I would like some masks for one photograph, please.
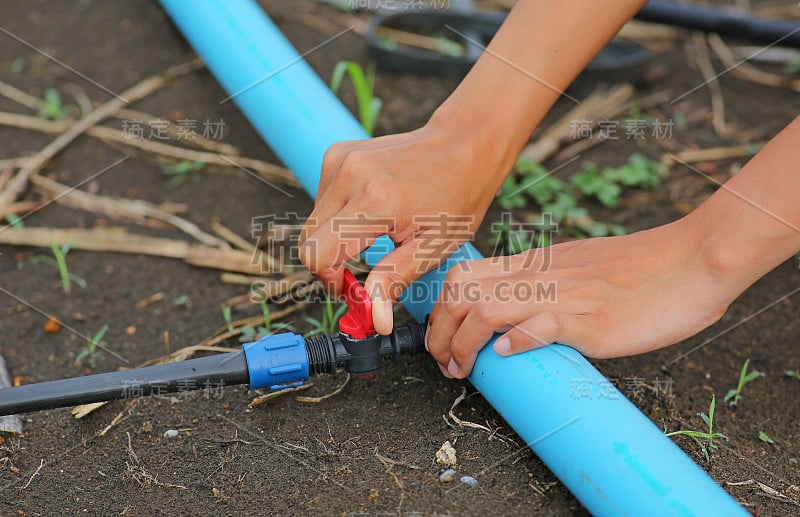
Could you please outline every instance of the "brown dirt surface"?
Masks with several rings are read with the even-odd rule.
[[[65,408],[24,415],[25,435],[0,442],[0,514],[187,515],[581,515],[587,512],[527,448],[489,404],[466,383],[444,379],[428,356],[415,356],[389,365],[372,380],[353,379],[341,394],[319,403],[299,403],[291,393],[255,409],[247,409],[253,395],[243,386],[112,403],[79,421]],[[767,275],[738,299],[719,323],[674,348],[638,357],[596,363],[657,426],[669,430],[703,428],[698,413],[707,411],[713,393],[718,399],[715,429],[725,434],[708,463],[690,438],[676,438],[677,443],[754,514],[785,516],[800,514],[800,380],[783,374],[800,368],[798,299],[790,295],[762,313],[758,311],[796,289],[800,276],[794,259]],[[28,383],[114,370],[125,365],[107,353],[98,353],[96,369],[74,366],[85,341],[72,331],[44,332],[45,314],[53,314],[81,334],[90,335],[108,324],[107,346],[134,365],[165,354],[164,332],[168,332],[170,350],[201,342],[224,324],[219,306],[247,288],[222,283],[217,271],[193,267],[173,259],[82,251],[69,252],[68,269],[88,284],[64,295],[55,269],[45,264],[20,264],[21,254],[49,254],[49,250],[0,247],[0,349],[12,376]],[[5,0],[1,27],[91,78],[91,83],[3,33],[0,49],[0,79],[40,98],[49,87],[58,89],[65,104],[78,104],[69,92],[79,88],[95,103],[111,98],[98,84],[116,93],[186,58],[192,52],[155,1],[104,2],[97,0]],[[45,175],[72,186],[128,154],[131,158],[82,187],[102,195],[137,198],[156,203],[184,203],[189,210],[182,215],[208,231],[214,217],[246,237],[253,217],[292,212],[309,214],[313,201],[300,190],[289,189],[290,197],[243,174],[220,174],[221,168],[207,167],[195,179],[171,188],[161,170],[166,162],[149,154],[82,136],[44,168]],[[240,149],[243,155],[278,162],[233,103],[219,104],[226,95],[206,69],[181,78],[132,107],[168,120],[225,121],[224,142]],[[657,160],[666,150],[736,144],[715,135],[708,119],[709,94],[705,87],[681,102],[645,110],[648,117],[681,121],[669,142],[621,140],[599,144],[561,172],[574,173],[584,160],[615,166],[635,151]],[[623,224],[630,232],[676,219],[684,208],[714,191],[714,185],[685,167],[672,166],[663,185],[654,191],[627,191],[618,210],[589,207],[595,218]],[[455,80],[378,72],[377,94],[386,101],[376,131],[384,134],[418,127],[457,84]],[[797,114],[797,93],[748,83],[728,73],[720,78],[730,126],[770,137]],[[344,29],[338,11],[309,1],[263,1],[263,5],[301,53],[329,36],[307,22],[309,16]],[[53,204],[25,219],[25,225],[73,228],[124,226],[133,232],[183,239],[189,238],[167,227],[143,228]],[[655,59],[669,71],[663,79],[639,89],[641,97],[662,90],[680,93],[703,81],[686,56],[683,38],[664,47]],[[363,38],[351,32],[307,57],[317,73],[328,79],[337,60],[368,61]],[[0,126],[0,158],[36,153],[54,137],[36,132]],[[439,482],[434,453],[449,439],[459,454],[459,475],[474,475],[480,485]],[[748,385],[736,409],[722,402],[746,359],[765,376]],[[459,418],[487,425],[513,442],[473,429],[448,426],[443,417],[465,386],[471,395],[456,408]],[[323,395],[343,382],[339,375],[314,378],[315,386],[300,395]],[[744,163],[744,158],[707,165],[723,180]],[[491,252],[489,223],[499,217],[500,207],[491,208],[477,245]],[[286,319],[305,332],[305,316],[321,316],[322,305],[315,305]],[[30,110],[0,97],[0,110],[31,114]],[[135,303],[160,291],[164,299],[137,310]],[[234,309],[234,318],[260,314],[255,306]],[[671,364],[672,359],[719,334],[708,345]],[[355,107],[352,89],[345,85],[341,95],[350,109]],[[783,495],[770,494],[755,484],[730,486],[748,480],[755,480]],[[124,417],[103,436],[98,434],[122,411]],[[546,124],[570,107],[558,104]],[[774,438],[774,445],[759,441],[759,430]],[[104,125],[121,130],[121,121],[109,120]],[[178,437],[163,437],[168,429],[180,430]],[[24,199],[42,199],[32,188]]]

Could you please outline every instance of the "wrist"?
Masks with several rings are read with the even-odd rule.
[[[755,222],[757,218],[750,214],[742,218],[738,216],[743,214],[730,210],[726,203],[720,202],[720,198],[725,196],[715,195],[693,212],[683,218],[680,223],[693,245],[704,269],[716,283],[729,289],[734,298],[768,272],[775,268],[797,251],[797,236],[795,232],[774,221],[767,224]]]
[[[445,102],[435,111],[423,129],[430,132],[433,138],[439,139],[443,149],[449,149],[466,156],[466,162],[471,166],[460,172],[467,175],[467,180],[488,189],[494,195],[514,166],[520,149],[514,149],[510,144],[512,137],[505,132],[492,130],[492,124],[488,123],[485,113],[483,119],[471,109],[461,109],[452,103]]]

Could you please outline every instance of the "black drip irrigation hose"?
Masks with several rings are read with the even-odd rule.
[[[226,385],[246,384],[249,380],[248,368],[243,351],[222,354],[178,362],[86,376],[38,383],[0,390],[0,416],[98,402],[141,397]]]
[[[728,36],[751,41],[783,46],[800,47],[800,23],[792,20],[776,20],[760,18],[738,12],[729,12],[716,8],[676,4],[671,2],[659,1],[649,1],[634,17],[643,21],[670,25],[690,29],[716,33],[722,36]]]
[[[244,350],[177,362],[0,389],[0,416],[90,403],[133,398],[234,385],[250,384],[251,389],[265,388],[278,389],[302,383],[311,375],[336,372],[337,367],[343,367],[356,376],[367,376],[379,370],[385,357],[398,361],[401,355],[418,353],[424,350],[425,325],[413,322],[405,326],[396,328],[388,337],[377,334],[355,340],[343,332],[336,335],[320,335],[306,338],[290,333],[272,335],[256,342],[244,345]]]

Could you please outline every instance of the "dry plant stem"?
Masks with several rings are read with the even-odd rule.
[[[108,117],[129,103],[140,99],[152,93],[176,77],[190,72],[202,66],[202,61],[197,57],[188,62],[174,66],[159,74],[146,79],[100,106],[85,117],[78,121],[35,155],[21,168],[0,194],[0,207],[12,203],[24,190],[31,175],[39,171],[45,164],[65,147],[89,128]]]
[[[622,27],[617,36],[629,39],[649,41],[658,40],[664,40],[670,41],[684,37],[683,33],[673,27],[634,20],[631,20]]]
[[[37,209],[42,205],[40,203],[32,201],[22,201],[18,202],[15,202],[0,208],[0,218],[3,218],[10,214],[18,215],[27,213]]]
[[[165,293],[159,291],[145,298],[138,301],[134,304],[134,309],[142,309],[154,303],[161,301],[166,297]]]
[[[344,382],[333,391],[329,393],[319,397],[312,397],[296,396],[295,398],[298,402],[305,403],[318,403],[333,397],[341,393],[345,388],[348,384],[351,378],[351,374],[345,371],[346,375]]]
[[[711,99],[712,119],[712,124],[717,135],[722,138],[730,137],[730,132],[726,126],[725,117],[725,108],[721,88],[710,58],[704,34],[699,32],[693,32],[692,39],[695,62],[703,77],[705,83],[708,87]]]
[[[25,485],[24,485],[18,488],[21,490],[27,489],[30,485],[35,477],[40,474],[40,472],[44,466],[45,464],[45,460],[41,458],[40,464],[38,467],[32,474]]]
[[[296,387],[286,388],[259,396],[253,399],[248,406],[251,409],[258,407],[270,401],[289,393],[304,390],[313,387],[314,383],[308,383]]]
[[[252,244],[221,223],[216,218],[212,220],[212,230],[236,248],[243,251],[253,254],[254,258],[266,264],[269,271],[274,272],[280,271],[281,267],[273,257],[267,253],[262,251]]]
[[[124,135],[121,131],[103,126],[94,126],[86,129],[85,134],[108,143],[113,142],[118,143],[150,153],[177,159],[201,162],[223,166],[225,171],[236,168],[233,163],[245,168],[251,169],[263,178],[293,186],[299,185],[291,172],[283,167],[252,158],[233,156],[227,156],[214,152],[199,151],[141,138],[134,138]],[[50,133],[59,133],[73,127],[69,121],[52,121],[44,120],[31,116],[5,112],[0,112],[0,124],[8,126]]]
[[[462,386],[462,393],[455,399],[448,412],[449,418],[459,426],[486,431],[489,435],[489,439],[496,436],[504,443],[509,441],[515,443],[514,441],[509,438],[486,426],[472,422],[460,419],[455,415],[454,411],[457,406],[467,398],[466,388]]]
[[[0,416],[0,433],[10,433],[16,435],[21,435],[23,431],[23,425],[19,416],[15,415]],[[0,390],[7,388],[12,387],[12,382],[7,370],[6,363],[3,357],[0,355]]]
[[[3,96],[19,104],[34,110],[38,110],[41,100],[7,83],[0,81],[0,96]],[[238,155],[240,151],[233,146],[220,142],[210,140],[200,135],[195,134],[191,139],[185,139],[198,147],[223,154]],[[136,120],[144,122],[154,122],[162,120],[155,116],[139,111],[128,109],[121,109],[110,116],[122,120]],[[179,138],[178,133],[176,128],[171,125],[166,128],[172,138]]]
[[[57,229],[37,227],[14,228],[7,226],[0,226],[0,244],[49,248],[53,244],[60,246],[70,244],[73,249],[139,254],[180,259],[193,266],[250,274],[261,273],[264,269],[263,265],[253,264],[251,254],[237,250],[213,248],[208,246],[190,244],[183,240],[153,237],[129,233],[121,229]]]
[[[129,412],[130,408],[140,399],[132,399],[126,404],[125,408],[116,415],[112,420],[97,436],[103,436],[107,434],[113,427],[123,420],[125,416]],[[77,418],[81,418],[76,415],[75,416]]]
[[[1,163],[2,167],[0,167],[1,172],[0,173],[0,192],[7,183],[13,176],[13,169],[16,168],[16,165],[12,166],[6,165]]]
[[[254,276],[226,273],[221,274],[221,280],[225,283],[237,285],[251,285],[256,282],[264,286],[267,298],[271,298],[283,295],[298,287],[302,287],[311,283],[315,280],[308,271],[300,271],[281,278],[275,279],[262,276]]]
[[[157,220],[171,225],[196,239],[202,243],[214,247],[225,248],[229,247],[226,242],[203,231],[195,224],[185,219],[166,212],[146,201],[120,198],[113,198],[101,196],[66,186],[46,177],[35,174],[30,177],[30,182],[56,197],[56,202],[69,207],[119,218],[128,219],[140,224],[145,223],[148,218]]]
[[[800,18],[800,11],[797,7],[797,3],[790,2],[785,5],[760,6],[753,9],[753,13],[758,16],[769,18]]]
[[[570,138],[571,128],[575,120],[588,120],[592,123],[612,116],[618,112],[619,106],[626,103],[632,98],[634,90],[632,85],[626,83],[618,85],[607,91],[599,88],[555,122],[535,137],[534,142],[526,146],[520,153],[520,158],[530,159],[536,163],[542,163],[558,151],[562,144]]]
[[[126,449],[130,460],[126,462],[127,470],[123,475],[132,479],[138,483],[142,487],[152,485],[169,488],[174,488],[185,491],[188,487],[182,485],[162,482],[155,476],[147,472],[144,466],[140,462],[138,457],[132,447],[132,442],[130,433],[126,432],[128,440]]]
[[[791,503],[797,506],[800,506],[800,502],[797,501],[783,493],[765,484],[753,479],[749,479],[741,482],[726,482],[725,485],[733,487],[755,485],[767,496],[783,502]]]
[[[328,36],[334,36],[348,27],[352,27],[353,32],[362,36],[366,35],[369,23],[349,14],[337,13],[332,17],[335,22],[311,12],[296,12],[296,19],[308,27]],[[441,41],[437,38],[382,26],[377,28],[376,35],[377,37],[391,40],[401,45],[438,52],[441,50]]]
[[[727,159],[752,156],[768,142],[757,142],[759,143],[746,144],[727,147],[716,147],[704,149],[691,149],[675,153],[665,154],[661,160],[665,164],[670,165],[683,162],[688,163],[723,160]]]
[[[38,110],[41,102],[41,100],[17,88],[10,84],[0,81],[0,95],[19,104],[34,110]]]
[[[72,408],[71,413],[75,419],[80,419],[90,414],[95,410],[109,403],[105,401],[103,402],[98,402],[79,405]]]
[[[254,245],[221,223],[218,218],[213,218],[211,224],[212,230],[220,237],[228,242],[234,247],[242,251],[253,252],[256,248]]]
[[[784,75],[775,74],[763,71],[739,58],[737,58],[728,46],[718,34],[708,34],[708,42],[712,49],[720,60],[733,76],[758,84],[773,87],[784,88],[788,88],[796,92],[800,92],[800,80],[796,79],[792,79]]]
[[[400,490],[400,495],[398,503],[395,509],[397,515],[402,515],[402,509],[405,497],[405,492],[403,484],[400,479],[394,471],[393,468],[395,464],[383,456],[379,454],[376,447],[375,453],[375,457],[382,463],[385,468],[385,472],[391,476]]]
[[[15,169],[21,167],[32,158],[28,156],[24,156],[26,157],[21,157],[4,159],[0,159],[0,170],[4,170],[4,175],[7,169]],[[1,188],[8,180],[2,182]]]

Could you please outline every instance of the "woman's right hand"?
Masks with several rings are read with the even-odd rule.
[[[344,264],[371,245],[377,237],[387,234],[397,247],[382,259],[369,274],[365,286],[373,301],[373,318],[376,330],[384,335],[390,333],[393,325],[392,306],[404,289],[421,275],[435,268],[464,242],[471,240],[497,190],[513,164],[513,158],[499,156],[499,146],[486,145],[492,140],[478,128],[460,125],[452,118],[435,115],[427,125],[411,132],[359,141],[340,142],[330,147],[324,157],[316,204],[300,237],[300,257],[305,266],[334,293],[341,293]]]

